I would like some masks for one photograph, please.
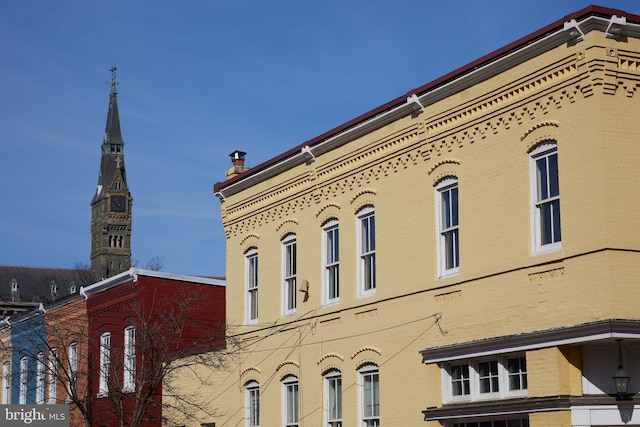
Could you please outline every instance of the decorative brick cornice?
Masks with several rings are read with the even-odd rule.
[[[522,127],[521,140],[541,128],[559,127],[559,121],[550,117],[553,112],[589,98],[599,89],[604,95],[634,97],[640,82],[640,54],[616,48],[607,48],[592,42],[582,50],[573,52],[536,72],[497,89],[490,90],[486,95],[460,104],[458,108],[432,114],[438,103],[426,107],[424,114],[411,118],[400,118],[395,124],[404,126],[389,134],[381,134],[391,126],[360,137],[367,138],[367,143],[353,142],[354,149],[324,164],[320,157],[296,175],[221,209],[226,238],[244,234],[257,227],[294,216],[305,209],[331,203],[341,194],[357,191],[352,200],[374,182],[386,176],[414,167],[423,167],[425,161],[430,174],[441,164],[455,158],[454,153],[470,145],[485,143],[502,132]]]

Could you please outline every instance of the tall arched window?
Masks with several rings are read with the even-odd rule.
[[[110,362],[111,354],[111,336],[110,332],[104,332],[100,338],[100,359],[99,384],[98,397],[103,397],[108,395],[109,387],[109,383],[111,360]]]
[[[136,355],[136,330],[135,326],[131,325],[126,327],[124,333],[124,366],[123,391],[130,392],[135,390]]]
[[[248,324],[253,324],[258,322],[258,279],[259,278],[258,271],[258,251],[255,247],[245,253],[246,274],[246,318]]]
[[[260,392],[259,383],[256,381],[250,381],[245,385],[246,397],[246,413],[247,427],[259,427],[260,421]]]
[[[326,223],[323,228],[324,238],[323,244],[324,248],[324,300],[325,304],[338,303],[340,292],[339,269],[339,232],[338,221],[334,219]]]
[[[359,370],[360,407],[361,426],[366,427],[376,427],[380,426],[380,402],[379,379],[379,373],[378,366],[374,365],[367,365]]]
[[[286,427],[299,427],[299,393],[298,389],[299,385],[297,376],[289,375],[283,381],[283,411],[284,421],[283,425]]]
[[[376,250],[375,227],[375,212],[371,205],[360,210],[357,215],[358,229],[357,227],[359,264],[358,275],[359,289],[358,287],[359,296],[366,296],[373,295],[376,290]]]
[[[557,146],[556,141],[548,141],[540,145],[530,152],[530,158],[532,206],[533,253],[547,252],[560,249],[561,242],[559,176]]]
[[[325,398],[325,425],[328,427],[342,427],[342,376],[340,371],[336,370],[332,370],[324,376],[325,390],[324,389]]]
[[[290,315],[296,313],[297,303],[297,242],[295,234],[289,234],[282,240],[283,272],[283,311],[285,315]]]
[[[439,182],[436,187],[436,203],[437,215],[438,243],[437,247],[438,253],[438,263],[439,277],[445,277],[457,274],[459,270],[459,230],[458,207],[458,180],[454,177],[447,177]]]

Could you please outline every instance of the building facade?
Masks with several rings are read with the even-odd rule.
[[[113,276],[129,269],[131,265],[132,197],[127,184],[124,156],[124,143],[121,132],[118,109],[116,85],[116,67],[112,67],[112,76],[111,89],[106,127],[102,144],[101,159],[97,188],[91,202],[92,213],[91,230],[91,267],[96,273],[99,279],[103,279]]]
[[[224,348],[225,320],[225,283],[223,279],[180,275],[136,269],[130,270],[82,288],[76,293],[54,303],[8,319],[0,326],[0,363],[2,367],[0,401],[18,404],[69,404],[70,426],[108,426],[119,425],[162,426],[162,411],[163,379],[172,374],[172,366],[187,357]]]
[[[201,416],[199,422],[225,426],[442,426],[455,427],[640,425],[636,393],[640,390],[639,237],[640,218],[635,214],[640,196],[639,146],[640,16],[591,5],[322,135],[245,171],[241,152],[232,153],[233,169],[213,190],[220,199],[227,251],[227,322],[238,325],[233,336],[242,347],[241,357],[227,371],[215,372],[211,406],[219,409],[219,417]],[[628,390],[617,392],[612,377],[631,379]],[[185,391],[195,387],[187,372],[182,379]]]

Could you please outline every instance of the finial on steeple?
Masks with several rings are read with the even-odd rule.
[[[117,83],[116,80],[116,72],[117,68],[114,64],[110,70],[111,72],[111,96],[113,96],[117,95],[116,88]]]

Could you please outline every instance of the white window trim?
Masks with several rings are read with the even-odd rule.
[[[358,266],[357,270],[358,278],[358,297],[363,298],[375,295],[377,287],[376,254],[376,250],[375,239],[376,235],[375,224],[375,210],[373,206],[367,206],[359,211],[357,215],[357,223],[356,227],[357,241],[357,254]],[[373,236],[373,249],[367,252],[364,251],[363,238],[364,238],[363,221],[373,217],[374,225],[372,234]],[[368,266],[365,260],[365,256],[369,256],[373,257],[373,273],[371,277],[372,285],[370,289],[365,289],[365,278],[367,277],[366,272]]]
[[[451,227],[446,231],[454,230],[458,235],[458,242],[460,237],[459,216],[459,187],[457,177],[448,177],[443,179],[436,185],[435,190],[436,201],[435,202],[436,209],[437,233],[437,254],[438,278],[444,278],[454,276],[459,274],[459,265],[460,247],[457,248],[458,259],[457,260],[457,265],[451,268],[447,268],[446,261],[447,263],[446,239],[444,235],[444,219],[442,215],[443,211],[443,205],[442,196],[443,192],[454,188],[458,188],[458,225]]]
[[[26,404],[28,388],[28,357],[22,357],[20,361],[20,366],[19,389],[19,404]]]
[[[124,359],[123,382],[123,392],[127,393],[135,391],[136,356],[136,329],[134,325],[128,325],[124,331]]]
[[[441,376],[442,398],[444,404],[462,402],[469,402],[489,400],[494,400],[518,397],[525,397],[529,394],[527,389],[509,390],[509,379],[507,361],[509,359],[525,357],[525,354],[514,354],[504,355],[474,359],[457,360],[448,362],[441,367]],[[478,368],[480,362],[498,361],[498,374],[499,392],[480,393],[480,380]],[[452,388],[451,366],[468,365],[469,369],[470,394],[466,395],[454,396]]]
[[[36,377],[36,404],[45,404],[46,386],[46,362],[44,353],[40,352],[37,356]]]
[[[57,401],[57,393],[58,371],[58,348],[52,348],[49,353],[49,371],[48,394],[48,404],[55,404]]]
[[[340,287],[340,240],[339,223],[337,219],[333,219],[324,224],[323,229],[322,242],[323,258],[322,256],[323,268],[323,299],[324,305],[330,305],[339,303]],[[336,261],[329,260],[329,251],[328,238],[329,232],[333,232],[334,229],[338,236]],[[337,271],[336,275],[337,285],[337,296],[330,298],[330,279],[331,275],[330,271],[335,267]]]
[[[367,365],[358,370],[358,387],[359,391],[358,396],[359,401],[358,404],[358,415],[359,425],[366,427],[368,422],[365,419],[365,412],[364,408],[365,402],[364,377],[365,375],[376,374],[378,375],[378,388],[380,384],[379,380],[380,376],[378,365]],[[369,417],[368,420],[374,421],[374,425],[379,426],[380,424],[381,413],[380,408],[381,407],[380,400],[380,393],[378,389],[378,414],[377,419],[374,417]]]
[[[331,409],[330,405],[331,399],[331,395],[330,382],[334,381],[339,379],[341,383],[340,386],[340,415],[342,415],[342,373],[337,370],[332,370],[324,376],[324,400],[323,398],[324,406],[324,425],[327,427],[332,427],[336,425],[343,425],[342,416],[340,418],[332,419],[330,418],[331,414]]]
[[[291,375],[282,380],[282,419],[284,427],[298,427],[300,422],[300,393],[299,382],[298,377]],[[297,386],[296,393],[297,398],[296,401],[296,406],[295,410],[297,415],[297,421],[289,423],[288,420],[289,407],[288,402],[288,389],[293,386]]]
[[[246,411],[245,410],[246,427],[259,427],[260,413],[260,389],[258,381],[249,381],[245,386],[245,405]],[[252,418],[251,413],[253,409],[252,404],[253,399],[252,398],[255,393],[257,393],[257,406],[256,410],[257,414],[257,419],[258,423],[252,423]]]
[[[2,403],[5,404],[11,404],[11,366],[10,362],[5,362],[3,365],[3,387],[2,385],[3,390]]]
[[[282,240],[282,291],[283,299],[282,303],[283,311],[283,315],[288,316],[295,314],[297,310],[297,238],[296,234],[291,233]],[[292,244],[295,252],[293,263],[293,273],[289,275],[288,266],[288,249]],[[294,304],[294,308],[289,308],[289,298],[293,297]],[[293,282],[291,287],[291,282]]]
[[[561,250],[561,241],[546,244],[542,244],[541,239],[541,221],[540,212],[537,206],[537,191],[536,160],[553,153],[558,154],[556,141],[549,141],[539,145],[529,153],[530,185],[531,222],[532,252],[534,255],[538,255]],[[560,195],[556,198],[560,199]]]
[[[111,359],[111,332],[104,332],[100,338],[99,384],[98,397],[104,397],[108,396],[109,390],[109,382]]]
[[[255,247],[245,253],[245,307],[246,311],[245,316],[247,324],[257,324],[259,316],[259,264],[258,251]],[[252,302],[255,297],[256,309],[256,317],[252,318]],[[253,265],[251,259],[255,259],[255,263]],[[252,282],[251,276],[255,274]],[[252,264],[255,271],[252,271]]]

